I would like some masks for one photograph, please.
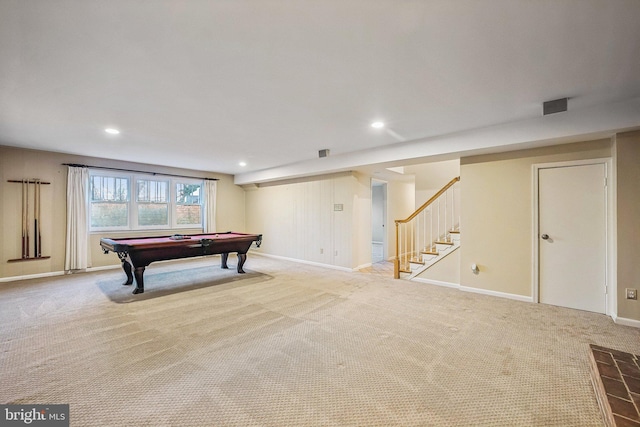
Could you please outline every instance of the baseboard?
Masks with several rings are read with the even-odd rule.
[[[113,269],[118,269],[122,268],[121,265],[122,264],[115,264],[113,265],[102,266],[96,267],[91,267],[84,270],[82,271],[90,272],[106,270]]]
[[[24,280],[41,278],[48,277],[58,276],[66,274],[64,271],[59,271],[55,272],[51,272],[35,274],[19,276],[15,276],[0,278],[0,282],[10,282]]]
[[[0,278],[0,283],[39,278],[81,273],[103,271],[101,270],[122,269],[122,263],[109,265],[94,267],[89,267],[85,269],[81,269],[69,271],[60,271],[43,273],[30,275],[16,276]],[[169,263],[174,262],[184,261],[185,258],[178,259],[155,261],[153,264]],[[211,255],[207,255],[207,257],[219,257],[219,254],[213,254]],[[200,257],[192,257],[195,258],[204,258],[204,256]]]
[[[445,287],[460,289],[460,285],[455,283],[441,281],[416,277],[416,278],[411,279],[411,281],[435,285]]]
[[[615,315],[611,316],[615,324],[617,324],[627,326],[638,328],[640,328],[640,320],[631,319],[619,317]]]
[[[435,280],[429,279],[418,278],[414,278],[410,281],[417,282],[458,289],[461,291],[475,293],[509,299],[525,302],[533,302],[532,297],[489,290],[483,289],[464,286],[454,283]]]
[[[355,270],[350,268],[321,263],[310,261],[293,258],[286,257],[275,255],[263,253],[259,253],[259,255],[266,257],[288,261],[304,264],[327,268],[348,272],[352,272]]]
[[[465,286],[459,286],[462,291],[487,295],[499,297],[524,302],[528,302],[533,303],[533,297],[496,291],[477,288]]]

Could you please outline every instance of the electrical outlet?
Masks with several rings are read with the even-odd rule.
[[[637,300],[637,289],[631,288],[626,288],[626,299]]]

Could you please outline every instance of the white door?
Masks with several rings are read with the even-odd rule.
[[[606,190],[605,186],[606,164],[587,164],[574,166],[546,168],[538,169],[539,251],[539,300],[543,303],[601,313],[606,313]]]

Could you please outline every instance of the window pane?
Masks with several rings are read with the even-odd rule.
[[[128,224],[128,203],[95,202],[91,204],[91,227],[126,227]]]
[[[128,201],[128,194],[129,182],[128,178],[101,176],[91,176],[90,183],[91,181],[91,201],[110,201],[123,202]]]
[[[159,204],[146,203],[138,205],[138,226],[164,226],[168,225],[168,204]]]
[[[90,220],[91,228],[126,228],[129,224],[129,213],[128,209],[129,191],[129,178],[125,177],[93,175],[90,178],[90,197],[92,202],[90,206]]]
[[[176,216],[175,223],[178,225],[200,225],[202,221],[201,194],[201,184],[176,183]]]
[[[168,181],[142,180],[137,180],[137,184],[138,202],[164,203],[168,202]]]
[[[176,223],[179,225],[197,225],[201,224],[201,205],[176,205]]]
[[[201,205],[201,199],[200,194],[201,184],[189,184],[177,183],[176,186],[176,201],[178,204]]]

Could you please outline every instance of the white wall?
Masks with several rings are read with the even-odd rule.
[[[246,225],[248,230],[263,234],[262,253],[351,269],[370,262],[371,254],[371,201],[370,182],[368,177],[352,173],[344,173],[311,178],[291,180],[260,185],[246,190]]]

